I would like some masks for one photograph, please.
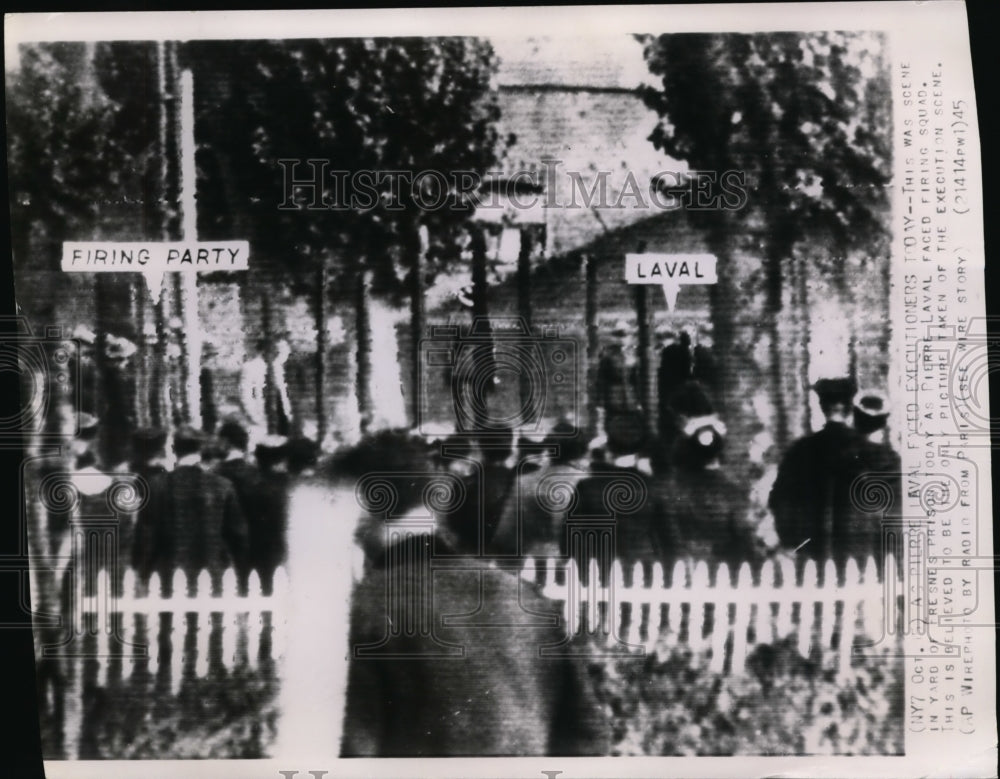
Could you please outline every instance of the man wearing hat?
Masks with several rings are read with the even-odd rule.
[[[774,516],[776,532],[783,547],[797,553],[800,560],[813,559],[822,567],[827,559],[834,558],[840,567],[848,555],[848,541],[852,522],[851,485],[859,471],[858,458],[859,440],[855,431],[849,426],[857,387],[852,378],[828,378],[817,381],[812,388],[818,394],[820,406],[826,420],[823,428],[794,442],[784,456],[769,498],[769,506]]]
[[[157,474],[167,473],[167,466],[165,452],[167,437],[166,431],[158,428],[141,428],[133,433],[131,442],[132,454],[129,464],[131,471],[148,480]]]
[[[221,592],[222,575],[227,568],[240,566],[246,555],[247,526],[234,489],[228,480],[201,467],[202,434],[193,428],[185,427],[175,432],[173,448],[177,461],[173,471],[154,474],[149,480],[149,500],[139,514],[136,530],[134,558],[141,578],[146,581],[153,572],[159,573],[165,593],[172,593],[172,578],[176,569],[183,570],[187,576],[189,593],[193,591],[198,574],[207,569],[212,579],[213,593]]]
[[[649,459],[646,455],[648,440],[643,414],[635,411],[628,414],[621,414],[608,426],[606,448],[607,463],[593,467],[592,474],[578,483],[579,500],[570,515],[581,518],[607,518],[614,521],[615,529],[614,557],[622,563],[626,586],[642,584],[632,582],[634,563],[641,562],[649,575],[653,563],[669,561],[677,546],[677,535],[673,527],[666,519],[659,498],[663,491],[655,484],[662,476],[653,474]],[[589,565],[588,553],[576,560],[581,569]],[[611,561],[601,560],[602,577],[606,575],[605,567]]]
[[[726,426],[713,414],[687,419],[672,450],[673,466],[664,484],[665,490],[661,498],[671,525],[677,528],[681,548],[677,551],[695,562],[704,561],[713,565],[725,562],[734,580],[743,562],[755,563],[762,549],[748,516],[748,506],[745,494],[729,477],[722,467],[721,456],[725,444]]]
[[[598,406],[603,416],[603,427],[605,431],[618,424],[617,419],[621,416],[626,416],[641,408],[641,390],[638,366],[635,360],[635,352],[631,334],[625,321],[620,319],[612,329],[612,340],[602,349],[598,362],[595,391]]]
[[[861,392],[853,410],[854,428],[859,438],[859,450],[858,465],[860,473],[869,475],[873,481],[888,487],[888,499],[884,508],[880,506],[875,514],[859,518],[864,524],[857,540],[858,554],[865,556],[873,554],[878,565],[882,566],[881,520],[887,516],[899,516],[902,506],[902,473],[900,456],[885,439],[885,429],[889,413],[888,405],[884,397],[877,391]],[[897,553],[897,563],[902,563],[902,558]]]
[[[278,566],[285,564],[287,557],[288,497],[290,485],[290,477],[288,471],[288,440],[282,436],[272,435],[264,438],[255,449],[255,457],[260,473],[256,497],[257,504],[249,518],[249,565],[259,573],[263,594],[271,593],[274,574]]]
[[[552,501],[545,498],[552,490],[575,489],[578,482],[588,475],[583,462],[587,452],[587,445],[582,434],[568,421],[560,420],[544,442],[550,452],[547,462],[534,469],[525,466],[540,458],[532,457],[517,467],[515,482],[506,499],[496,534],[495,547],[507,554],[515,554],[519,548],[520,553],[542,559],[566,555],[566,527],[562,513],[553,510]]]

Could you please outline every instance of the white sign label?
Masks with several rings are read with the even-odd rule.
[[[663,287],[668,309],[672,310],[675,306],[678,293],[681,285],[702,284],[717,284],[716,265],[716,256],[708,254],[668,254],[645,253],[641,254],[626,254],[625,280],[631,284],[655,284]]]
[[[67,272],[134,272],[143,273],[153,299],[158,295],[164,272],[187,272],[244,271],[248,269],[249,241],[182,242],[64,242],[61,268]]]

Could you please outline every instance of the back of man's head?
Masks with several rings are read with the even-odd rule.
[[[173,444],[174,454],[179,458],[194,454],[199,454],[204,440],[202,434],[194,428],[184,427],[176,431]]]
[[[249,443],[249,435],[247,430],[238,422],[234,420],[228,420],[220,426],[217,434],[221,443],[231,451],[234,450],[245,453],[247,451]]]

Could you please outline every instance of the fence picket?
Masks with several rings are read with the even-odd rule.
[[[861,574],[855,559],[849,559],[845,567],[845,576],[844,583],[845,597],[843,601],[842,624],[839,647],[839,672],[843,674],[850,672],[852,660],[853,646],[856,628],[859,615],[860,602],[855,600],[851,594],[861,594]]]
[[[837,574],[834,560],[827,560],[824,567],[824,592],[829,593],[820,605],[821,611],[819,616],[820,622],[820,646],[825,650],[831,648],[832,637],[835,630],[837,597]]]
[[[751,624],[752,610],[756,608],[759,622],[761,605],[755,597],[751,600],[745,597],[734,597],[735,609],[733,625],[733,635],[731,669],[731,673],[739,673],[743,670],[748,651],[748,632]],[[754,589],[752,572],[749,563],[743,562],[738,572],[735,592],[743,592],[752,593]]]
[[[721,673],[724,667],[725,657],[725,647],[729,632],[729,604],[732,597],[728,565],[724,561],[719,566],[716,572],[716,589],[719,593],[714,602],[713,624],[711,638],[711,653],[710,670],[716,673]]]
[[[263,613],[250,614],[248,621],[248,644],[247,648],[248,664],[252,669],[257,667],[259,658],[264,627],[264,618]],[[249,577],[248,586],[248,598],[254,601],[259,601],[262,596],[261,582],[257,571],[252,571]]]
[[[106,686],[109,674],[109,665],[111,657],[111,635],[114,629],[114,615],[113,602],[110,596],[110,578],[107,569],[101,569],[97,574],[96,597],[96,604],[92,618],[94,622],[91,629],[96,632],[97,644],[96,653],[98,665],[98,683],[101,687]]]
[[[271,656],[275,661],[285,656],[287,636],[286,630],[282,629],[279,623],[278,614],[284,611],[290,594],[290,583],[288,573],[284,567],[280,567],[275,571],[273,582],[272,597],[274,601],[274,606],[271,610]]]

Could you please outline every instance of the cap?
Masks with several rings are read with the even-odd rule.
[[[720,438],[724,438],[727,431],[725,425],[715,414],[696,417],[687,420],[683,430],[685,436],[695,439],[702,444],[709,443],[705,437],[706,433]]]
[[[205,439],[202,446],[201,451],[202,458],[206,460],[221,459],[225,457],[228,450],[221,441],[214,437],[210,437]]]
[[[268,435],[258,443],[255,449],[255,455],[258,465],[265,467],[269,467],[286,459],[288,453],[287,449],[288,441],[286,437],[275,435]]]
[[[818,380],[812,387],[822,403],[842,403],[850,406],[857,391],[857,387],[854,379],[846,378],[826,378]]]
[[[99,422],[98,418],[86,412],[80,412],[77,418],[78,432],[76,437],[81,440],[91,440],[95,438],[98,432]]]
[[[184,426],[175,431],[174,436],[173,447],[175,454],[181,457],[190,454],[196,453],[200,451],[204,437],[201,431],[189,426]]]
[[[290,468],[297,470],[311,467],[316,464],[319,454],[319,445],[311,439],[304,437],[299,437],[289,441],[286,447],[286,450]]]
[[[641,451],[646,441],[646,430],[644,418],[639,412],[622,412],[607,416],[605,425],[607,436],[607,447],[609,452],[616,456],[630,454],[635,454]]]
[[[137,453],[148,454],[153,454],[163,449],[166,443],[167,437],[165,430],[150,427],[137,430],[133,433],[131,440],[133,451]]]
[[[865,391],[855,403],[853,415],[855,429],[864,434],[875,432],[885,426],[889,415],[888,403],[880,393],[873,391]]]
[[[223,443],[241,451],[245,451],[249,443],[249,435],[245,426],[239,421],[235,419],[228,419],[221,424],[218,430],[217,434],[219,438]]]
[[[889,413],[887,400],[880,393],[873,391],[865,391],[855,403],[855,410],[860,413],[870,417],[879,417],[883,418],[887,417]]]

